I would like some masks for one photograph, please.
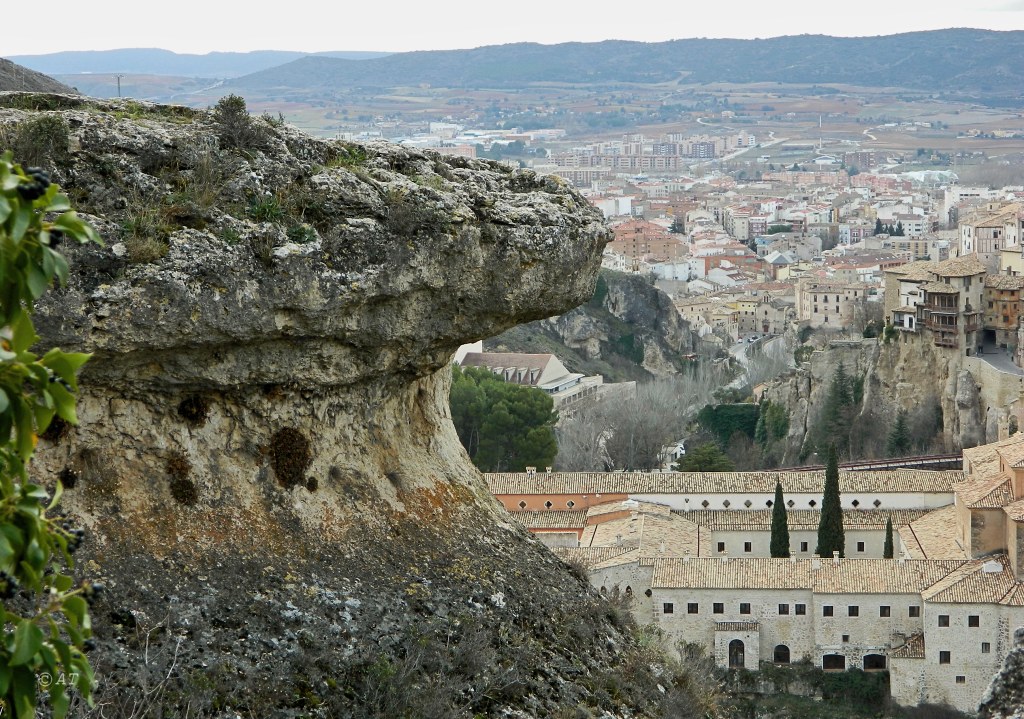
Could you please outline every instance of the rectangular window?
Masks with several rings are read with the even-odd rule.
[[[884,605],[879,607],[879,617],[887,618],[891,616],[891,610],[890,606]]]
[[[744,542],[744,552],[749,554],[752,550],[752,542]]]
[[[713,603],[713,614],[724,614],[724,603],[720,603],[716,602],[717,603]]]
[[[909,606],[909,618],[916,618],[920,617],[920,606]]]
[[[988,642],[982,642],[981,645],[981,652],[984,653],[990,653],[991,651],[991,644]]]
[[[968,615],[968,627],[975,628],[980,627],[980,615]]]
[[[806,615],[806,605],[801,603],[794,604],[794,615]]]
[[[951,664],[951,653],[948,651],[939,651],[939,664]]]
[[[789,615],[789,604],[778,604],[778,615]]]
[[[958,684],[965,684],[966,679],[964,675],[957,675],[955,678],[955,682]]]
[[[726,550],[725,542],[721,541],[717,543],[717,550],[720,554],[721,553],[725,552]]]
[[[833,617],[833,606],[829,605],[825,605],[822,607],[823,615],[821,616],[828,617]]]
[[[691,602],[687,604],[687,614],[699,614],[699,607],[698,603]]]
[[[751,612],[751,605],[748,603],[740,603],[739,608],[739,614],[745,614],[749,615]]]
[[[938,615],[938,627],[950,627],[950,619],[949,615]]]
[[[859,606],[855,605],[849,605],[848,608],[848,617],[859,617]]]
[[[808,550],[808,542],[804,541],[805,542],[800,542],[800,551],[803,552],[807,552]]]
[[[674,614],[674,607],[673,603],[669,603],[665,602],[667,603],[663,603],[663,614]]]
[[[861,541],[856,542],[857,552],[864,552],[865,550],[865,542]]]
[[[850,640],[850,635],[846,634],[843,634],[841,640],[844,643],[848,643]]]

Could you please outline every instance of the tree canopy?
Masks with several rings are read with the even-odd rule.
[[[483,471],[523,471],[526,466],[551,466],[557,451],[554,426],[558,414],[553,411],[553,399],[541,390],[506,382],[484,368],[454,368],[452,385],[449,398],[453,422],[460,439],[474,464]]]
[[[776,558],[788,558],[790,554],[790,540],[788,526],[788,519],[781,482],[777,482],[772,508],[771,525],[770,556]]]
[[[731,459],[712,441],[698,446],[687,452],[676,465],[677,471],[690,472],[734,472],[735,466]]]

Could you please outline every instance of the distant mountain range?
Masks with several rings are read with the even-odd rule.
[[[107,73],[148,74],[225,79],[253,73],[309,56],[317,56],[358,60],[383,57],[389,53],[381,52],[344,52],[307,53],[290,51],[216,52],[202,55],[194,54],[180,54],[160,49],[120,49],[105,51],[72,51],[38,55],[23,55],[9,56],[10,60],[40,72],[52,75],[66,75],[84,73]]]
[[[688,39],[654,43],[619,41],[549,45],[523,43],[463,50],[399,53],[359,62],[325,57],[306,57],[231,81],[239,89],[266,90],[285,87],[387,87],[422,84],[451,87],[514,87],[537,83],[663,83],[679,80],[686,83],[731,82],[835,83],[875,86],[897,86],[933,92],[1020,94],[1024,91],[1024,31],[1000,32],[964,29],[952,29],[875,37],[845,38],[817,35],[806,35],[757,40],[713,39]]]
[[[389,87],[427,84],[440,87],[511,88],[540,83],[598,84],[643,83],[780,82],[790,84],[845,84],[898,87],[948,95],[1020,97],[1024,94],[1024,32],[952,29],[872,37],[844,38],[819,35],[805,35],[753,40],[717,39],[686,39],[655,43],[616,41],[546,45],[523,43],[462,50],[397,53],[335,52],[311,55],[282,51],[181,55],[163,50],[118,50],[15,57],[10,58],[37,71],[65,76],[79,72],[153,74],[223,79],[232,78],[224,87],[234,91],[273,94],[357,87]]]

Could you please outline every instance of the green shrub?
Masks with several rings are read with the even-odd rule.
[[[58,115],[41,115],[27,120],[12,128],[5,128],[0,139],[0,145],[8,145],[13,152],[15,160],[25,166],[40,166],[51,170],[65,161],[68,155],[70,143],[69,138],[70,129],[66,120]]]
[[[213,111],[213,117],[218,126],[218,135],[224,146],[241,150],[255,150],[265,147],[268,139],[265,130],[257,125],[248,113],[245,100],[237,95],[231,94],[219,100]]]
[[[249,216],[256,221],[265,222],[279,222],[285,218],[285,212],[279,200],[276,196],[268,196],[255,199],[250,205],[248,212]]]

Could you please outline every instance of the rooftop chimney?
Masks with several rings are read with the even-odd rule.
[[[833,558],[834,564],[839,564],[840,562],[840,554],[839,550],[834,550],[833,553]]]

